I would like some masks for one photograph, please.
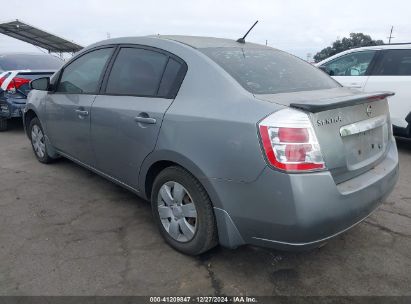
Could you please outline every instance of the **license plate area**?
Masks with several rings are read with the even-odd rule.
[[[341,134],[343,142],[348,170],[356,170],[368,165],[376,160],[383,155],[386,149],[388,141],[388,125],[385,119],[384,124],[377,124],[370,128],[370,124],[362,124],[369,126],[363,130],[359,129],[353,134],[349,134],[345,135]]]

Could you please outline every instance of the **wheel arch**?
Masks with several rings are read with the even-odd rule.
[[[29,136],[29,132],[28,128],[30,123],[33,118],[38,117],[37,113],[31,108],[30,108],[24,113],[23,118],[23,123],[25,132],[27,136],[28,138]]]
[[[46,132],[45,127],[42,123],[40,117],[34,107],[30,104],[28,104],[26,109],[23,115],[23,123],[25,132],[27,137],[30,139],[29,129],[30,123],[32,119],[36,118],[39,120],[43,130],[46,141],[47,149],[47,154],[52,158],[57,158],[60,156],[59,155],[54,147],[51,143],[49,138],[48,137]]]
[[[208,179],[200,168],[185,156],[173,151],[156,151],[149,155],[144,161],[139,174],[139,187],[144,197],[148,200],[150,200],[152,187],[156,176],[164,169],[171,166],[178,166],[183,168],[195,177],[205,189],[210,198],[214,207],[222,208],[217,194]]]
[[[170,166],[180,166],[195,177],[205,189],[211,201],[217,226],[219,243],[223,246],[229,248],[237,248],[245,243],[241,235],[228,213],[225,211],[217,194],[210,182],[203,172],[199,167],[186,157],[173,151],[159,151],[151,154],[144,161],[140,171],[139,182],[139,186],[143,197],[150,200],[151,192],[153,184],[155,178],[161,171]]]

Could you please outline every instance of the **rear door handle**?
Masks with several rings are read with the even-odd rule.
[[[89,112],[85,110],[76,109],[75,112],[80,116],[88,116],[89,114]]]
[[[154,118],[148,117],[138,116],[134,118],[135,122],[147,124],[156,124],[156,119]]]

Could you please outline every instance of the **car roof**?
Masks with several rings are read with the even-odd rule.
[[[371,46],[356,48],[350,49],[336,54],[328,58],[327,58],[320,62],[315,65],[320,65],[324,63],[328,62],[343,55],[349,54],[355,52],[367,51],[374,50],[379,50],[400,49],[411,49],[411,43],[401,43],[397,44],[388,44],[375,46]]]
[[[387,44],[375,46],[370,46],[358,48],[351,49],[346,52],[350,51],[369,50],[375,50],[394,49],[410,49],[411,47],[411,43],[402,43],[400,44]]]
[[[158,35],[157,37],[161,39],[166,39],[176,41],[190,46],[197,49],[202,48],[230,47],[256,48],[269,48],[269,47],[262,45],[250,42],[240,43],[235,40],[231,39],[210,37],[200,36],[195,36],[173,35]]]
[[[122,37],[105,40],[98,42],[85,48],[88,49],[97,46],[112,44],[143,44],[150,45],[156,41],[162,41],[165,45],[176,44],[182,44],[190,47],[196,49],[206,48],[229,47],[254,48],[261,48],[274,49],[264,45],[248,42],[240,43],[235,40],[222,38],[196,36],[174,35],[148,35],[150,36],[132,37]]]

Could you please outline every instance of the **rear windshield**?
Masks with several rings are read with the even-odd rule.
[[[11,70],[57,70],[62,66],[64,62],[60,59],[50,55],[22,54],[11,54],[9,55],[0,55],[0,70],[6,71]]]
[[[319,69],[304,61],[284,52],[272,49],[261,48],[204,48],[199,50],[201,51],[217,63],[244,87],[245,89],[254,94],[271,94],[288,92],[328,89],[341,86],[330,77]]]

